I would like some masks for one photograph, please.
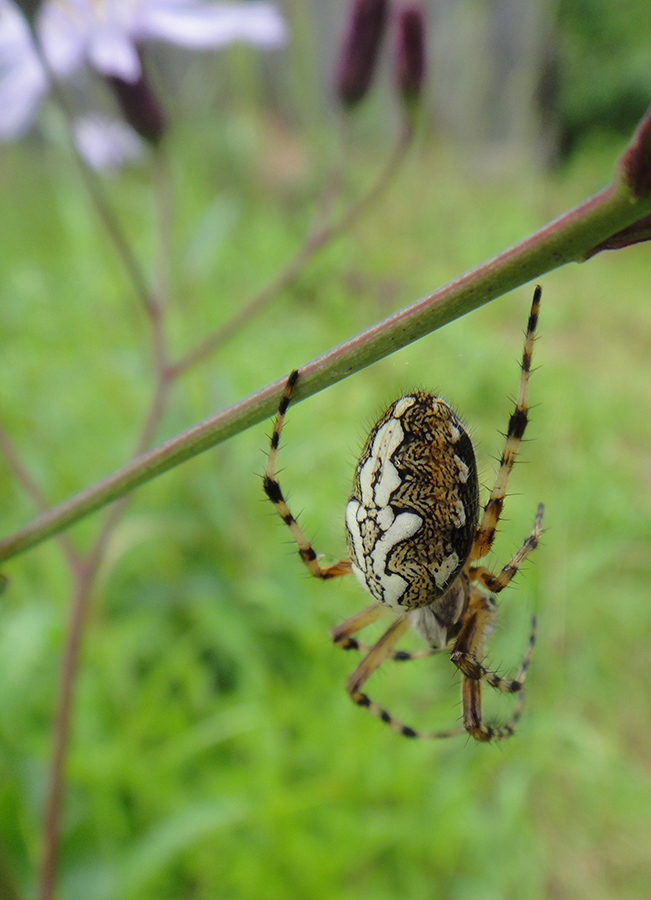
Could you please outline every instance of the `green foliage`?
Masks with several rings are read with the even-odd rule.
[[[558,63],[560,68],[558,106],[563,148],[566,152],[584,140],[594,141],[596,133],[628,135],[648,105],[651,82],[649,55],[648,4],[643,0],[632,0],[623,7],[616,7],[607,0],[565,0],[559,4],[558,21]]]
[[[495,749],[458,740],[435,744],[404,741],[348,701],[343,684],[355,661],[328,642],[329,627],[367,602],[351,578],[323,585],[310,580],[259,487],[267,440],[263,429],[251,430],[138,491],[113,540],[95,592],[77,685],[63,824],[61,900],[156,900],[281,897],[317,900],[414,897],[639,900],[648,895],[651,785],[648,683],[651,396],[648,391],[648,248],[641,245],[546,277],[532,391],[533,418],[491,564],[500,565],[528,533],[538,500],[546,503],[546,534],[532,561],[505,596],[489,660],[506,670],[519,664],[534,608],[540,621],[526,710],[516,738]],[[56,502],[126,460],[150,389],[141,315],[70,171],[35,165],[43,149],[9,148],[0,190],[13,219],[0,224],[4,378],[0,384],[2,420],[49,498]],[[160,439],[260,386],[514,241],[577,198],[559,181],[473,181],[442,154],[423,150],[402,173],[382,207],[305,270],[298,284],[206,364],[176,385]],[[282,482],[317,549],[337,558],[344,550],[341,518],[356,453],[374,415],[403,389],[415,386],[441,391],[460,410],[477,441],[483,481],[489,484],[510,410],[530,293],[527,288],[474,313],[289,411],[281,454]],[[290,180],[273,179],[263,134],[249,143],[249,169],[240,166],[235,125],[214,150],[211,195],[199,166],[179,164],[172,339],[181,352],[192,338],[221,323],[290,256],[309,218],[310,162]],[[67,575],[52,542],[6,565],[11,583],[0,604],[0,843],[27,895],[40,853],[41,808],[50,749],[52,706],[68,600]],[[453,725],[459,716],[457,676],[444,656],[407,665],[385,665],[368,690],[408,722],[431,728]],[[124,174],[110,183],[112,199],[145,253],[151,238],[149,191],[142,176]],[[5,533],[34,514],[0,460]],[[178,159],[205,159],[202,133],[178,136]],[[97,528],[98,515],[72,532],[84,546]],[[506,715],[508,699],[486,698],[495,716]],[[608,171],[593,176],[592,190],[608,179]]]

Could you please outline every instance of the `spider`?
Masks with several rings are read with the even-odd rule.
[[[344,512],[348,557],[330,565],[321,565],[311,544],[291,512],[276,477],[277,454],[285,415],[300,372],[291,372],[277,411],[263,483],[265,492],[290,531],[302,560],[312,576],[325,580],[352,572],[374,601],[332,629],[331,638],[338,647],[363,651],[364,657],[346,681],[350,699],[404,736],[429,739],[449,737],[465,733],[483,743],[511,737],[523,709],[525,680],[535,642],[536,620],[532,618],[530,639],[516,677],[504,678],[484,665],[486,643],[495,627],[497,608],[494,596],[504,589],[539,542],[542,531],[543,505],[539,504],[531,533],[506,565],[496,574],[480,563],[492,547],[505,498],[507,484],[528,420],[528,394],[533,346],[541,298],[540,286],[535,289],[526,332],[518,391],[494,485],[480,518],[478,477],[473,446],[464,425],[444,399],[418,390],[400,397],[388,407],[371,430],[355,469],[352,492]],[[461,674],[462,726],[446,731],[419,731],[403,724],[361,690],[385,659],[410,660],[446,650]],[[504,724],[489,724],[482,719],[482,684],[517,697],[512,717]],[[371,647],[352,636],[387,613],[394,615],[391,625]],[[427,641],[428,649],[410,653],[395,649],[399,640],[411,626]]]

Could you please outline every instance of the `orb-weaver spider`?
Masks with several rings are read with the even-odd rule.
[[[531,533],[509,562],[496,575],[479,562],[492,547],[506,492],[507,484],[528,420],[528,392],[533,347],[541,296],[541,288],[536,286],[526,332],[518,392],[495,482],[480,519],[477,469],[472,443],[460,419],[443,399],[417,390],[405,395],[390,405],[372,428],[355,469],[353,487],[345,515],[348,557],[332,565],[321,565],[312,546],[289,509],[276,477],[277,454],[284,419],[299,373],[293,370],[286,384],[272,432],[263,489],[292,534],[302,560],[312,575],[324,580],[352,572],[374,601],[331,630],[332,640],[341,648],[363,650],[365,655],[346,683],[351,699],[406,737],[441,738],[466,732],[478,741],[495,741],[511,736],[522,711],[524,683],[535,642],[536,621],[534,616],[528,646],[521,665],[514,678],[504,678],[483,665],[486,643],[495,626],[497,608],[493,595],[502,591],[538,544],[542,530],[543,505],[539,504]],[[462,678],[463,728],[431,732],[417,731],[403,724],[361,690],[364,684],[386,659],[412,659],[447,649]],[[507,723],[496,725],[483,722],[481,695],[483,682],[501,692],[518,694],[515,710]],[[391,625],[370,648],[352,636],[389,612],[395,616]],[[413,653],[393,649],[411,625],[422,635],[430,649]]]

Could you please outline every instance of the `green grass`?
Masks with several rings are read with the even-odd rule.
[[[278,897],[317,900],[428,898],[643,900],[649,892],[651,827],[651,721],[648,683],[651,395],[648,388],[651,335],[647,246],[639,246],[546,276],[532,393],[534,412],[491,563],[498,567],[528,533],[538,501],[546,502],[546,531],[542,545],[503,600],[490,660],[506,670],[519,664],[534,609],[540,624],[525,713],[515,739],[498,746],[404,741],[348,701],[343,683],[355,660],[329,644],[328,628],[367,602],[352,579],[324,585],[310,581],[260,488],[266,429],[253,429],[141,489],[114,537],[89,618],[75,705],[62,843],[60,900],[157,900]],[[128,455],[150,390],[144,322],[71,169],[23,147],[8,149],[0,187],[4,208],[18,211],[0,223],[3,379],[0,384],[1,419],[52,503],[119,466]],[[295,286],[208,364],[178,383],[158,438],[168,436],[280,375],[513,242],[609,180],[608,164],[589,158],[553,181],[515,175],[491,182],[467,175],[444,154],[419,148],[383,203],[349,236],[314,261]],[[281,458],[283,486],[318,550],[337,558],[344,550],[342,516],[356,454],[375,415],[402,390],[416,385],[443,393],[458,408],[476,438],[483,482],[490,483],[518,377],[518,362],[531,292],[527,286],[289,411]],[[173,342],[179,351],[222,320],[289,257],[309,219],[311,190],[318,177],[312,158],[292,179],[279,180],[250,133],[248,166],[232,167],[236,131],[231,128],[206,165],[202,136],[177,138]],[[22,887],[30,895],[40,851],[40,816],[50,748],[52,706],[68,599],[68,576],[52,541],[5,566],[12,583],[0,606],[0,840]],[[459,719],[458,677],[443,656],[405,666],[386,665],[373,679],[370,691],[400,717],[420,727],[447,727]],[[151,245],[151,195],[142,172],[109,181],[112,198],[144,254]],[[1,460],[4,534],[34,514]],[[71,532],[82,547],[93,537],[99,515]],[[487,708],[507,716],[509,701],[488,697]]]

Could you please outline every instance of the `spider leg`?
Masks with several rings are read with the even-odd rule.
[[[413,661],[423,659],[442,652],[447,648],[428,648],[413,651],[399,650],[392,652],[388,658],[394,661],[402,662],[405,661]],[[357,642],[357,648],[360,652],[365,653],[370,652],[371,646],[362,642]]]
[[[514,410],[510,418],[505,443],[493,488],[483,513],[469,557],[471,563],[485,556],[492,546],[505,498],[507,485],[528,420],[528,405],[529,383],[534,342],[541,298],[541,289],[538,285],[535,289],[528,322],[521,365],[520,383]]]
[[[374,716],[384,722],[394,731],[404,736],[422,739],[435,739],[451,737],[463,734],[463,729],[459,728],[446,731],[439,731],[429,732],[417,731],[397,720],[381,706],[360,690],[363,685],[387,658],[391,658],[394,646],[410,626],[409,618],[402,617],[395,620],[392,624],[372,647],[349,677],[347,683],[347,689],[352,700],[358,705],[366,708]]]
[[[333,642],[342,649],[360,649],[361,646],[359,642],[351,636],[376,620],[389,612],[389,608],[378,603],[374,603],[364,609],[354,614],[330,630],[330,636]]]
[[[471,567],[468,572],[468,576],[471,582],[475,581],[479,582],[492,593],[499,593],[508,585],[517,572],[524,561],[538,545],[542,531],[542,524],[544,509],[543,504],[539,504],[531,533],[511,559],[496,576],[483,566]]]
[[[461,639],[467,636],[461,633],[450,658],[468,680],[483,681],[502,693],[519,693],[522,689],[530,663],[535,644],[537,629],[537,617],[533,616],[531,622],[531,631],[526,651],[521,664],[514,678],[506,678],[487,668],[479,662],[465,643],[460,643]],[[477,628],[476,622],[472,621],[470,626],[471,630]]]
[[[351,616],[338,625],[332,628],[330,634],[332,640],[340,649],[349,650],[356,650],[367,655],[370,652],[372,645],[362,642],[351,636],[389,612],[389,608],[379,603],[374,603],[357,613]],[[392,651],[388,658],[398,661],[407,661],[429,657],[445,648],[429,648],[415,651]]]
[[[487,634],[492,630],[495,610],[494,602],[477,593],[472,599],[465,621],[450,659],[463,674],[462,691],[463,721],[465,730],[475,739],[482,742],[497,741],[511,736],[520,717],[524,704],[524,684],[534,648],[536,635],[536,618],[532,617],[532,626],[527,648],[515,678],[505,678],[486,668],[476,658],[481,655]],[[482,681],[503,693],[518,693],[518,699],[511,719],[501,725],[488,724],[483,721],[481,699]]]
[[[463,721],[466,732],[478,742],[495,742],[513,736],[517,724],[521,716],[524,706],[524,691],[520,692],[512,714],[508,721],[500,725],[494,725],[486,724],[482,719],[481,693],[482,687],[482,682],[464,678],[462,688]]]
[[[462,688],[462,699],[464,728],[475,739],[481,742],[492,742],[504,739],[512,736],[524,708],[525,698],[524,689],[518,692],[512,715],[506,722],[500,725],[491,725],[484,723],[482,719],[481,700],[482,682],[464,677]],[[527,648],[520,667],[514,680],[523,685],[531,659],[536,637],[536,620],[534,615],[532,619],[532,628]]]
[[[336,576],[348,574],[351,570],[350,560],[345,559],[328,566],[321,566],[317,559],[317,555],[308,539],[289,509],[276,476],[277,454],[285,415],[290,402],[291,394],[299,376],[298,370],[293,370],[288,379],[279,406],[270,442],[270,448],[263,480],[264,491],[278,513],[287,526],[298,548],[299,555],[311,575],[326,580]]]

